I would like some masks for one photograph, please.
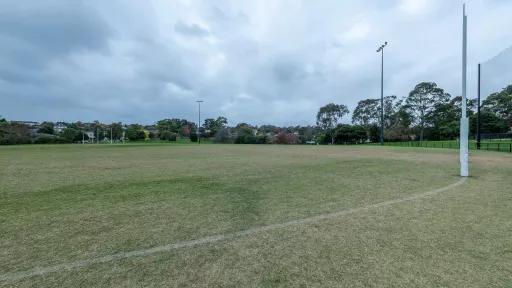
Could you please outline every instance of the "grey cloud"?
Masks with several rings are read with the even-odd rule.
[[[110,32],[108,28],[99,16],[89,7],[78,2],[63,2],[58,5],[43,5],[33,2],[25,7],[11,7],[4,5],[0,13],[0,33],[4,38],[17,39],[19,43],[27,46],[31,46],[36,50],[54,54],[66,53],[78,49],[97,49],[104,48]]]
[[[0,78],[10,82],[39,82],[44,85],[41,73],[45,65],[52,60],[84,49],[95,50],[107,48],[107,41],[111,31],[93,10],[79,2],[68,2],[60,3],[49,1],[46,6],[36,2],[26,2],[22,1],[12,6],[4,5],[0,11]]]
[[[181,21],[178,21],[175,25],[174,27],[175,31],[180,33],[184,35],[198,37],[205,37],[209,35],[210,35],[209,31],[205,29],[204,29],[197,24],[195,23],[188,24]]]
[[[436,81],[455,96],[460,89],[460,21],[450,16],[460,14],[458,1],[434,1],[444,9],[432,9],[428,18],[405,15],[396,2],[370,1],[281,2],[275,1],[270,5],[256,1],[219,1],[215,7],[208,2],[155,1],[150,4],[139,1],[38,1],[3,2],[0,18],[0,114],[10,119],[84,121],[98,120],[151,123],[165,117],[179,117],[195,120],[197,111],[196,98],[205,100],[203,112],[205,117],[227,116],[231,124],[246,122],[257,124],[271,123],[279,125],[313,124],[315,115],[320,106],[330,102],[345,104],[353,109],[362,98],[378,97],[380,90],[380,59],[374,50],[380,41],[387,40],[390,44],[386,51],[385,69],[385,93],[403,96],[420,80]],[[475,3],[470,15],[470,23],[486,23],[490,25],[478,25],[477,36],[485,45],[470,44],[471,65],[498,53],[504,44],[495,39],[511,39],[512,35],[508,28],[498,32],[494,27],[510,27],[512,20],[504,16],[512,7],[510,2],[493,2],[489,4]],[[367,23],[368,31],[357,37],[345,37],[346,32],[358,22]],[[497,20],[498,26],[490,24]]]

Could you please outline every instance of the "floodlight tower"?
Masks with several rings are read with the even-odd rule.
[[[200,144],[200,138],[201,140],[200,134],[201,112],[201,103],[205,102],[202,100],[198,100],[196,101],[198,104],[198,120],[197,133],[196,131],[198,138],[198,144]]]
[[[388,42],[386,42],[378,48],[376,52],[378,53],[381,52],[381,105],[380,118],[381,122],[380,133],[380,144],[383,145],[384,139],[384,111],[383,90],[383,77],[384,69],[383,71],[384,57],[384,48],[387,46]]]
[[[462,49],[462,100],[461,107],[460,132],[460,174],[463,178],[469,176],[469,172],[468,137],[469,121],[467,117],[466,75],[467,71],[467,18],[465,10],[465,4],[463,4],[463,26]]]

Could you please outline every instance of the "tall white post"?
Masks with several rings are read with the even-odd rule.
[[[467,69],[467,17],[465,11],[465,3],[463,6],[463,32],[462,55],[462,100],[461,107],[460,132],[460,174],[463,178],[469,176],[469,159],[468,150],[469,120],[467,117],[466,75]]]

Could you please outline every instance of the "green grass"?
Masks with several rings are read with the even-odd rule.
[[[109,145],[43,145],[0,147],[0,275],[54,265],[227,233],[354,208],[417,194],[448,185],[458,180],[458,160],[456,150],[360,146],[193,145],[152,144]],[[80,269],[50,273],[0,285],[23,287],[127,287],[212,286],[233,287],[344,286],[461,287],[504,286],[512,280],[512,192],[512,155],[481,151],[472,153],[471,177],[465,184],[440,195],[313,223],[287,227],[214,243],[88,266]]]
[[[415,147],[438,148],[459,149],[459,144],[457,140],[443,140],[441,141],[423,141],[391,142],[385,142],[386,146]],[[512,146],[512,141],[508,140],[495,140],[491,141],[481,141],[481,150],[503,152],[511,152]],[[476,148],[477,144],[475,140],[470,140],[468,146],[470,150],[477,150]],[[371,143],[371,145],[379,145],[379,143]]]

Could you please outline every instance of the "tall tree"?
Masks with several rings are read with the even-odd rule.
[[[510,129],[512,126],[512,85],[509,85],[500,92],[491,94],[487,99],[482,102],[482,107],[495,114],[499,117],[506,121]]]
[[[376,125],[380,125],[380,99],[366,99],[358,102],[358,104],[355,109],[352,116],[352,123],[365,126]],[[398,98],[394,95],[389,96],[384,96],[384,123],[385,127],[389,127],[391,121],[391,117],[395,111],[394,101]]]
[[[379,115],[380,99],[365,99],[360,101],[359,101],[356,107],[353,112],[352,117],[352,123],[355,124],[366,126],[377,124],[379,121]]]
[[[211,118],[207,119],[204,120],[203,128],[207,131],[208,131],[208,137],[214,136],[220,129],[224,128],[227,124],[227,118],[221,116],[216,119]]]
[[[122,123],[120,122],[116,123],[112,123],[110,126],[112,134],[112,139],[121,139],[123,135],[123,130]]]
[[[131,124],[126,127],[126,138],[127,138],[132,141],[139,140],[141,140],[145,138],[145,134],[143,128],[143,126],[138,124]]]
[[[458,102],[459,105],[457,105],[457,99],[455,98],[451,101],[444,103],[436,103],[433,109],[425,115],[425,121],[428,125],[432,127],[431,135],[435,140],[451,139],[456,138],[459,133],[459,121],[461,113],[460,106],[460,99]]]
[[[342,104],[338,104],[330,103],[320,108],[317,114],[317,125],[321,127],[322,129],[327,130],[332,130],[337,125],[339,120],[341,120],[343,116],[347,115],[349,112],[348,108]],[[334,144],[334,137],[331,137],[331,144]]]
[[[434,82],[421,82],[415,86],[415,88],[411,91],[406,99],[406,104],[419,121],[420,133],[420,141],[423,141],[424,130],[425,126],[425,116],[433,110],[435,109],[435,106],[441,103],[445,103],[449,101],[450,95],[447,93]]]

